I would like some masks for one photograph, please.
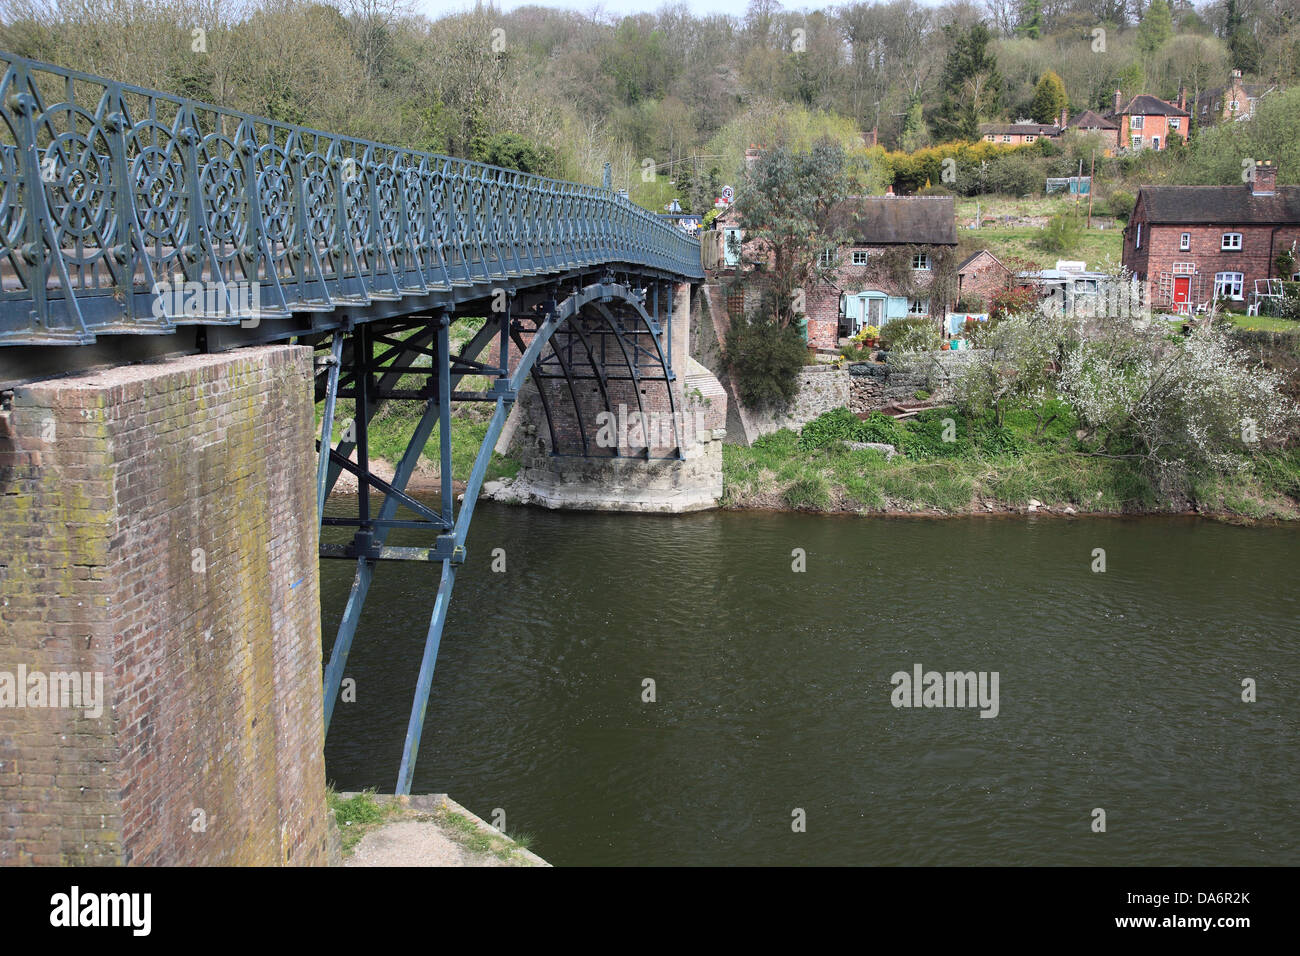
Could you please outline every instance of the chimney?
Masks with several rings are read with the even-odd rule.
[[[1181,110],[1186,111],[1187,105],[1187,93],[1185,85],[1180,84],[1178,94],[1176,106]]]
[[[890,184],[887,189],[886,196],[889,197],[894,197],[895,195],[892,184]]]
[[[1113,112],[1117,114],[1119,113],[1121,106],[1121,91],[1117,88],[1114,94],[1113,103],[1114,103]]]
[[[1063,132],[1068,124],[1068,107],[1062,107],[1058,125]]]
[[[1277,167],[1267,160],[1258,162],[1254,169],[1254,176],[1251,186],[1252,196],[1270,196],[1275,194]]]

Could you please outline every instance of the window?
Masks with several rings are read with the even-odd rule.
[[[868,262],[868,252],[865,250],[854,250],[852,254],[852,264],[856,266],[866,265]]]
[[[1222,235],[1221,249],[1229,251],[1242,250],[1242,234],[1238,233],[1226,233]]]
[[[1136,224],[1136,237],[1135,248],[1140,249],[1141,245],[1142,231],[1142,225],[1140,222]]]
[[[1142,137],[1139,135],[1131,135],[1131,147],[1134,149],[1140,149],[1142,145]]]
[[[1036,136],[1032,134],[1025,136],[1025,142],[1028,143],[1035,142]]]
[[[834,266],[837,258],[836,249],[832,246],[828,246],[822,252],[819,259],[821,267],[826,268]]]
[[[1011,143],[1011,134],[1004,134],[1002,137],[1002,141],[1005,145]]]
[[[1176,130],[1180,128],[1180,118],[1176,117],[1169,117],[1169,128]]]
[[[1160,136],[1152,136],[1152,148],[1158,150],[1160,149]]]
[[[986,134],[984,138],[986,141],[993,142],[995,141],[995,134]]]
[[[1130,129],[1135,130],[1139,130],[1143,129],[1144,117],[1140,115],[1135,115],[1130,118]]]
[[[924,316],[929,314],[929,299],[915,299],[910,301],[908,310],[909,314]]]
[[[1208,111],[1209,107],[1209,103],[1202,103],[1201,108],[1201,112],[1204,116]]]
[[[1229,104],[1229,109],[1234,112],[1239,111],[1239,101],[1234,99]]]
[[[913,254],[912,259],[912,269],[915,271],[928,271],[931,267],[929,254],[922,252]]]
[[[1243,274],[1239,272],[1220,272],[1215,275],[1214,297],[1217,298],[1242,299]]]
[[[1185,232],[1180,235],[1180,243],[1179,247],[1180,251],[1189,251],[1190,247],[1191,233]]]

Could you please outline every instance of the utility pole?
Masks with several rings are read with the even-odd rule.
[[[1093,199],[1093,188],[1095,181],[1095,148],[1091,151],[1090,170],[1089,197],[1086,229],[1090,230],[1091,226],[1091,218]]]

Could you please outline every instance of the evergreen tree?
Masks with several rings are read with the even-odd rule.
[[[1172,18],[1167,0],[1152,0],[1143,16],[1137,31],[1137,45],[1145,54],[1153,54],[1167,42],[1173,33]]]
[[[942,100],[934,122],[935,131],[941,139],[978,139],[979,118],[995,113],[1000,101],[1003,80],[997,68],[996,57],[987,49],[992,38],[988,28],[982,21],[963,31],[956,23],[944,27],[944,33],[950,47],[941,79]]]
[[[1054,71],[1048,70],[1039,80],[1036,86],[1031,108],[1032,117],[1036,122],[1046,124],[1055,122],[1063,109],[1068,108],[1068,99],[1063,81]]]
[[[1019,10],[1018,23],[1016,30],[1016,35],[1032,39],[1039,39],[1042,29],[1042,0],[1021,0]]]

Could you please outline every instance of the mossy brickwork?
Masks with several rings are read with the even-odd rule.
[[[81,708],[0,707],[0,864],[314,864],[327,862],[327,812],[323,761],[319,602],[311,349],[275,346],[114,369],[17,388],[0,427],[0,671],[102,673],[104,713],[92,718]]]

